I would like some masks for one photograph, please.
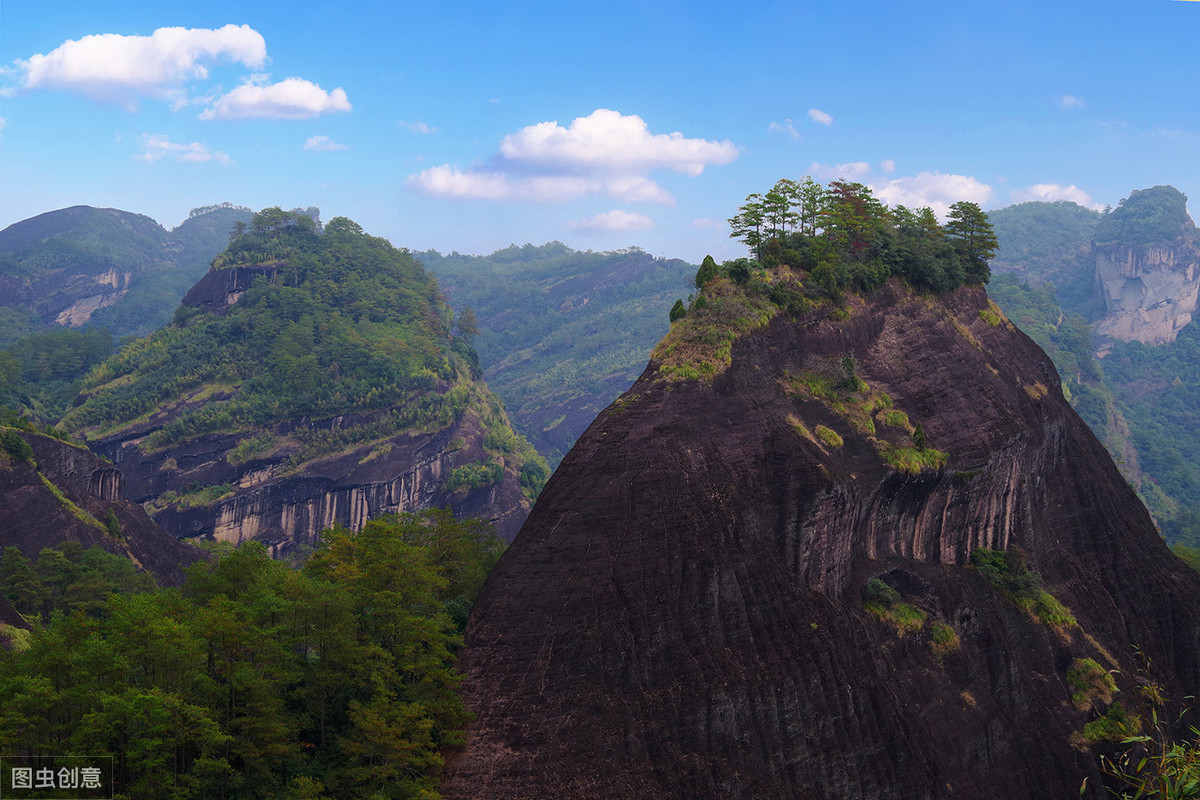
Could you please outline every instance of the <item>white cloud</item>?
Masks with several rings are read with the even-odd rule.
[[[569,221],[568,225],[571,229],[592,232],[612,232],[646,230],[653,228],[654,224],[650,218],[642,214],[623,211],[618,209],[598,214],[592,217]]]
[[[705,218],[696,218],[692,220],[692,227],[699,229],[707,229],[725,232],[728,226],[727,221],[723,219]]]
[[[852,162],[844,164],[826,165],[814,162],[810,167],[810,173],[816,178],[823,181],[838,179],[862,183],[868,186],[880,201],[892,207],[903,205],[913,210],[927,206],[933,209],[938,216],[944,218],[953,203],[966,200],[983,206],[991,199],[994,189],[970,176],[923,171],[913,176],[887,178],[873,175],[868,162]],[[889,159],[881,162],[880,168],[886,175],[895,169],[894,162]]]
[[[405,183],[425,194],[436,197],[545,202],[559,202],[601,192],[622,202],[651,202],[673,205],[675,200],[667,190],[646,175],[656,169],[669,169],[696,177],[709,165],[727,163],[737,157],[738,149],[732,142],[685,138],[681,133],[651,134],[642,118],[600,108],[587,117],[577,118],[566,128],[553,121],[536,124],[504,137],[497,152],[487,164],[464,170],[448,163],[410,176]]]
[[[658,168],[667,168],[693,176],[699,175],[708,164],[723,164],[732,161],[738,154],[737,146],[727,140],[722,142],[684,138],[682,133],[651,134],[645,122],[637,115],[624,115],[608,109],[598,109],[587,117],[576,118],[566,129],[553,121],[532,125],[504,138],[499,149],[500,155],[507,160],[543,168],[563,168],[571,170],[607,170],[637,172]]]
[[[1085,102],[1079,97],[1074,95],[1064,94],[1057,99],[1056,103],[1061,110],[1077,110],[1086,108]]]
[[[868,183],[877,197],[890,206],[904,205],[912,210],[928,206],[940,217],[944,218],[953,202],[968,201],[982,206],[990,200],[993,194],[992,188],[970,176],[923,171],[916,175],[881,181],[873,181]]]
[[[314,83],[300,78],[290,77],[273,84],[266,82],[270,76],[256,75],[243,85],[220,97],[200,115],[201,120],[261,118],[286,119],[308,119],[330,112],[348,112],[352,109],[344,89],[340,88],[327,92]]]
[[[305,151],[324,152],[343,151],[349,149],[346,145],[335,142],[331,137],[323,135],[315,135],[308,138],[303,148]]]
[[[406,121],[401,121],[397,123],[398,127],[411,132],[426,135],[436,133],[440,130],[419,120],[414,120],[410,122]]]
[[[785,135],[796,141],[800,141],[802,137],[796,128],[792,119],[788,118],[781,123],[772,121],[768,127],[768,133]]]
[[[206,145],[196,142],[186,144],[172,143],[166,135],[148,134],[142,134],[141,141],[143,152],[136,157],[147,162],[152,163],[166,156],[171,156],[177,161],[199,163],[214,161],[225,164],[230,163],[230,157],[224,152],[210,150]]]
[[[884,159],[880,164],[880,170],[886,174],[894,173],[896,168],[895,161],[892,159]]]
[[[207,78],[209,66],[220,62],[237,63],[257,70],[267,62],[265,39],[248,25],[230,25],[217,29],[159,28],[149,36],[129,36],[114,34],[87,35],[77,40],[68,40],[48,54],[38,54],[15,63],[24,74],[23,86],[29,89],[56,89],[79,92],[95,100],[117,103],[133,111],[138,96],[170,100],[178,105],[183,102],[182,86],[189,81]]]
[[[814,162],[810,165],[809,173],[819,180],[827,181],[837,179],[861,182],[870,173],[871,169],[869,162],[852,162],[834,165],[827,165]]]
[[[808,117],[812,120],[822,125],[829,126],[833,124],[833,117],[828,113],[816,108],[811,108],[807,113]]]
[[[1047,183],[1034,185],[1018,190],[1013,190],[1010,194],[1010,202],[1015,203],[1034,201],[1052,202],[1060,200],[1066,200],[1094,210],[1103,210],[1104,206],[1095,202],[1091,196],[1073,184],[1065,187],[1060,185]]]

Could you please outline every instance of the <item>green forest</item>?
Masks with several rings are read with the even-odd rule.
[[[484,524],[440,510],[372,519],[357,533],[337,527],[323,532],[321,543],[298,570],[271,559],[260,544],[215,549],[211,557],[189,568],[182,588],[157,588],[125,559],[72,545],[43,550],[32,563],[11,546],[0,553],[0,594],[34,623],[31,631],[0,630],[16,640],[16,649],[0,648],[0,751],[12,756],[70,752],[112,757],[117,798],[423,798],[435,798],[443,749],[460,743],[467,715],[458,696],[454,657],[471,604],[504,545]]]

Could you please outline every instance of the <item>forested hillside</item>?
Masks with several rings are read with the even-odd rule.
[[[49,325],[105,327],[116,337],[145,335],[167,323],[184,292],[206,271],[213,257],[225,247],[234,224],[249,222],[251,211],[228,203],[194,209],[187,220],[170,232],[148,217],[123,211],[80,206],[49,212],[15,224],[0,232],[0,321],[6,323],[0,331],[0,347]]]
[[[233,240],[169,326],[126,347],[89,373],[76,403],[61,420],[63,430],[86,437],[95,449],[112,457],[129,476],[131,497],[152,503],[156,518],[179,535],[199,533],[237,539],[258,534],[309,541],[331,520],[357,526],[367,514],[447,503],[516,525],[548,474],[544,461],[509,428],[501,405],[478,380],[479,366],[467,334],[458,329],[432,278],[410,254],[366,233],[348,218],[334,218],[322,229],[306,214],[267,209]],[[228,294],[221,288],[225,280],[246,282],[244,288]]]
[[[518,429],[555,465],[596,415],[630,385],[643,370],[648,352],[668,328],[667,310],[676,299],[689,293],[696,266],[681,261],[656,258],[636,248],[612,252],[578,252],[557,242],[539,246],[513,246],[486,256],[442,255],[432,250],[417,255],[438,278],[456,310],[471,309],[480,331],[476,344],[489,386],[503,399]]]

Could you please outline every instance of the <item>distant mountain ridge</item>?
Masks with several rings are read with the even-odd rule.
[[[227,245],[233,225],[250,221],[251,210],[226,203],[197,209],[180,225],[169,232],[148,216],[107,208],[79,206],[53,211],[16,223],[0,231],[0,307],[30,330],[50,326],[104,325],[117,336],[146,334],[167,323],[183,292],[206,271],[213,257]]]
[[[576,251],[557,241],[539,246],[512,246],[485,256],[444,255],[432,250],[416,254],[443,286],[450,302],[459,310],[470,307],[476,315],[481,332],[476,342],[489,386],[504,400],[516,427],[555,465],[601,410],[628,388],[639,374],[651,349],[667,330],[670,305],[693,291],[696,266],[677,259],[656,258],[638,248],[606,252]]]

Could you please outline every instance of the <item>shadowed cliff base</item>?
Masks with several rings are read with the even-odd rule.
[[[1051,362],[971,286],[932,300],[893,280],[864,300],[771,316],[733,342],[728,361],[709,380],[671,379],[656,356],[635,386],[597,419],[561,464],[477,602],[460,659],[468,708],[478,714],[464,751],[450,755],[443,790],[447,798],[778,798],[1075,797],[1088,777],[1087,797],[1104,797],[1094,748],[1104,748],[1093,722],[1152,713],[1138,684],[1156,684],[1172,704],[1200,690],[1200,578],[1171,555],[1108,455],[1064,401]],[[1116,693],[1078,699],[1072,676],[1089,660],[1114,676]]]

